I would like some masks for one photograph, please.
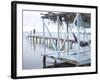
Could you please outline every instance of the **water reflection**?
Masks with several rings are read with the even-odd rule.
[[[49,67],[58,67],[58,66],[62,67],[69,66],[68,62],[67,65],[62,63],[62,62],[63,61],[57,61],[57,63],[61,63],[60,65],[58,64],[56,64],[56,60],[55,59],[47,58],[47,59],[45,58],[47,57],[40,55],[44,53],[43,50],[44,52],[43,47],[43,38],[38,38],[34,37],[36,38],[30,37],[28,37],[28,33],[23,33],[23,52],[22,65],[23,69],[37,69]],[[51,44],[51,40],[49,39],[45,39],[46,52],[54,51],[54,49]],[[57,42],[58,41],[54,40],[55,45],[57,46]],[[62,50],[66,49],[66,48],[66,44],[64,45],[65,47],[62,48]],[[72,66],[74,65],[70,65],[70,67]]]

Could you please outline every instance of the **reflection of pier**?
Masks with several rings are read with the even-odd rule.
[[[74,51],[70,52],[72,51],[69,52],[73,55],[64,55],[67,53],[63,51],[65,50],[68,49],[69,51],[69,49],[73,49],[73,44],[77,42],[76,41],[71,39],[67,40],[66,38],[63,48],[64,48],[62,52],[61,50],[60,52],[61,53],[59,58],[58,56],[59,55],[55,53],[59,53],[54,51],[53,54],[51,51],[49,55],[49,51],[48,54],[44,55],[43,56],[43,66],[44,68],[48,66],[46,64],[47,62],[46,63],[47,58],[50,58],[54,60],[54,62],[53,66],[56,67],[56,65],[60,65],[56,63],[58,62],[56,61],[61,61],[66,62],[75,66],[80,66],[78,65],[82,66],[81,65],[85,66],[82,64],[88,65],[90,62],[90,58],[89,60],[90,54],[86,54],[90,52],[90,50],[84,51],[80,51],[80,56],[83,61],[78,61],[78,56],[76,55],[77,53],[77,51],[72,52]],[[40,43],[38,44],[43,44],[43,36],[41,35],[28,35],[27,37],[28,39],[32,39],[34,43],[38,43],[36,44]],[[51,40],[49,36],[45,36],[44,41],[45,39],[45,45],[48,45],[48,48],[51,44]],[[55,42],[56,48],[58,44],[57,43],[58,38],[56,37],[52,37],[52,40]],[[59,38],[61,45],[63,43],[64,39],[63,38]],[[69,43],[69,47],[67,48],[65,46],[67,42],[67,46]],[[83,42],[85,41],[81,41],[79,42]],[[76,54],[73,54],[74,53]],[[83,53],[85,54],[82,54]]]
[[[28,39],[32,39],[33,43],[39,44],[37,43],[41,44],[39,45],[43,44],[43,46],[45,42],[45,46],[46,46],[50,49],[54,51],[54,49],[56,48],[57,50],[58,42],[58,38],[56,37],[52,37],[52,40],[51,39],[50,36],[45,36],[45,37],[44,39],[42,35],[28,35],[27,37]],[[59,50],[64,50],[69,51],[67,50],[72,49],[73,42],[74,43],[77,41],[73,40],[67,40],[67,38],[64,42],[64,38],[59,38],[60,44],[60,46],[63,44],[62,48]],[[54,47],[52,46],[52,42],[53,40],[53,42],[55,46],[55,48]],[[70,46],[67,46],[68,45]]]
[[[35,39],[36,43],[39,41],[41,43],[43,39],[43,36],[39,35],[28,35],[28,38],[33,38],[33,42]],[[45,36],[45,41],[50,42],[51,40],[49,36]],[[66,42],[75,43],[77,41],[73,40],[65,40],[66,41]],[[56,45],[57,45],[57,42],[58,38],[56,37],[51,38],[54,40]],[[60,42],[63,42],[64,40],[64,39],[63,38],[59,38]]]
[[[39,42],[40,43],[44,43],[42,42],[43,40],[43,36],[41,35],[29,35],[26,37],[31,38],[33,39],[33,43],[35,40],[37,44]],[[68,42],[72,48],[72,44],[74,43],[77,43],[77,40],[69,39],[68,41],[66,38],[65,42]],[[90,40],[89,42],[80,41],[80,46],[85,47],[85,46],[89,46],[89,45]],[[45,36],[44,40],[45,38],[45,42],[47,42],[47,45],[51,43],[51,38],[49,36]],[[58,45],[57,42],[58,42],[58,38],[56,37],[52,37],[52,39],[55,43],[56,47]],[[59,38],[61,44],[62,42],[63,44],[64,38]],[[65,43],[64,44],[65,46]]]
[[[39,40],[43,39],[43,36],[35,35],[28,35],[28,39],[29,37],[35,39],[36,39],[37,42],[37,39],[41,39]],[[50,37],[46,36],[48,37],[45,36],[45,40],[50,40]],[[58,39],[57,37],[53,37],[52,39],[57,41]],[[68,40],[69,42],[75,43],[75,40]],[[61,38],[60,39],[62,41],[65,39]],[[66,41],[67,41],[67,40],[66,40]]]

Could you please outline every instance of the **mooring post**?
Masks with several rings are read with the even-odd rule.
[[[36,44],[37,42],[37,36],[36,38]]]
[[[55,39],[56,51],[57,49],[57,39]]]
[[[44,55],[43,58],[43,68],[46,68],[46,55]]]
[[[34,35],[33,37],[33,44],[34,42]]]
[[[54,59],[54,67],[56,67],[57,61],[58,60]]]

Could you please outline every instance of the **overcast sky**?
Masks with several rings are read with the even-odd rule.
[[[37,32],[43,32],[43,21],[41,17],[42,15],[39,13],[47,13],[47,12],[33,11],[24,11],[23,14],[23,31],[32,31],[34,28],[36,31]],[[57,32],[58,28],[57,30],[57,24],[53,24],[48,20],[45,21],[46,24],[50,23],[49,26],[47,25],[50,32]],[[64,26],[63,30],[66,30],[66,26],[64,23],[63,27]],[[73,28],[73,31],[77,31],[76,28]],[[48,31],[46,30],[45,30],[46,32]]]
[[[31,31],[31,30],[35,29],[35,30],[40,32],[43,31],[43,22],[41,17],[41,14],[40,13],[44,13],[44,12],[39,12],[39,11],[25,11],[23,12],[23,31]],[[50,25],[50,27],[48,27],[50,31],[55,32],[57,30],[57,25],[54,25],[54,24],[49,24]],[[46,24],[48,24],[48,20],[45,21]],[[46,13],[46,12],[45,13]]]

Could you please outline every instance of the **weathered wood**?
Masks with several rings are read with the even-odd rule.
[[[47,67],[46,66],[46,56],[44,54],[43,59],[43,68]]]
[[[72,64],[76,66],[77,66],[81,65],[76,61],[65,58],[59,58],[52,56],[47,56],[46,54],[47,59],[48,58],[54,59],[54,66],[58,65],[57,64],[57,60],[65,61],[66,62]]]
[[[37,38],[43,39],[43,36],[35,35],[27,35],[29,36],[27,37],[36,38],[36,42],[37,40]],[[74,40],[65,40],[67,41],[74,43],[76,43],[76,41]],[[57,37],[53,37],[52,39],[57,41],[59,39]],[[46,36],[45,35],[45,39],[50,39],[50,37]],[[60,38],[60,40],[64,40],[63,38]]]

